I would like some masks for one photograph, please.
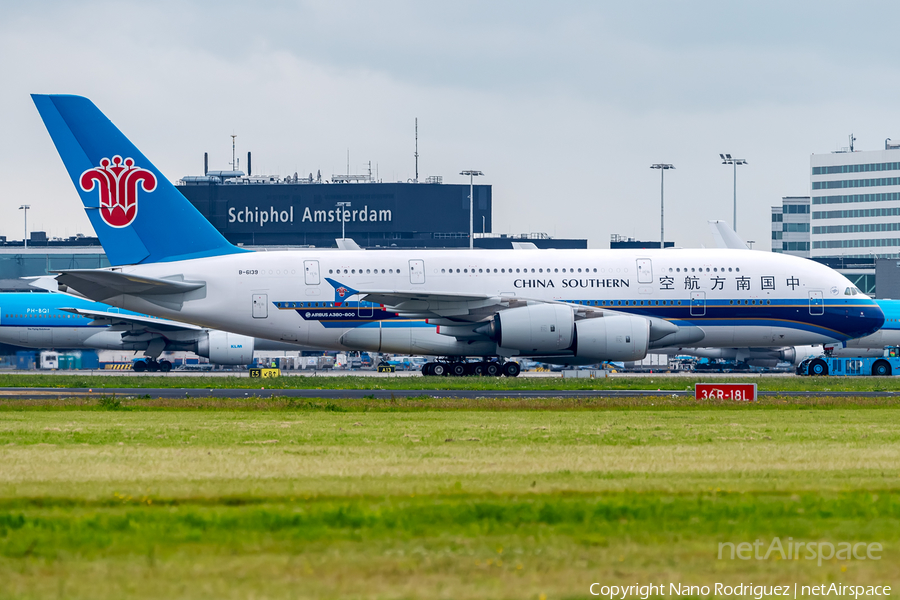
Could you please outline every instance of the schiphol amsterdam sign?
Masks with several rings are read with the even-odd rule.
[[[388,209],[370,209],[367,204],[358,209],[350,209],[312,210],[308,207],[304,208],[302,213],[295,219],[295,207],[291,205],[288,209],[280,210],[273,206],[261,208],[245,206],[241,208],[230,207],[228,211],[228,223],[255,224],[261,227],[269,224],[317,223],[388,222],[392,221],[392,211]]]

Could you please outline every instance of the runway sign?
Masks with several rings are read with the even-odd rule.
[[[751,402],[757,400],[757,384],[721,383],[697,383],[695,386],[695,398],[699,400],[708,399],[715,399],[741,401],[747,401]]]

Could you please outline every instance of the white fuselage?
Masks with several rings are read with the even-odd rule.
[[[840,274],[815,262],[785,255],[736,250],[520,250],[326,251],[312,249],[247,253],[115,268],[124,273],[205,283],[205,288],[178,299],[125,296],[106,297],[102,301],[127,309],[246,335],[328,349],[403,351],[414,354],[473,355],[497,353],[489,342],[465,343],[439,333],[424,321],[380,319],[371,306],[356,306],[357,315],[347,313],[355,297],[336,304],[334,288],[325,277],[357,290],[431,294],[446,293],[514,297],[542,301],[560,301],[630,314],[664,319],[681,326],[698,326],[704,331],[703,347],[808,345],[839,341],[873,332],[884,321],[880,310],[866,295],[847,295],[852,284]],[[341,318],[329,320],[329,311],[342,306]],[[358,334],[368,329],[379,332],[375,337]]]

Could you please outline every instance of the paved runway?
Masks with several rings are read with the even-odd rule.
[[[693,390],[666,391],[652,390],[521,390],[499,391],[465,390],[397,390],[315,389],[234,389],[152,388],[0,388],[0,399],[25,399],[91,397],[111,396],[165,398],[260,398],[283,397],[297,398],[356,399],[370,398],[383,399],[417,397],[468,399],[489,398],[579,398],[602,397],[677,396],[693,396]],[[760,396],[807,397],[883,397],[900,396],[900,391],[858,392],[825,391],[815,392],[774,392],[758,391]]]

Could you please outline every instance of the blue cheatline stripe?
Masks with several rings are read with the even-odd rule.
[[[857,328],[851,331],[842,331],[840,327],[844,323],[849,310],[858,310],[874,322],[879,318],[873,312],[880,309],[872,302],[848,302],[842,299],[833,300],[823,299],[822,304],[812,306],[807,299],[773,299],[750,304],[742,300],[718,299],[693,302],[689,299],[658,301],[666,304],[651,304],[649,300],[643,300],[646,304],[640,305],[641,300],[606,301],[584,300],[563,300],[574,306],[587,306],[611,310],[637,316],[661,318],[683,326],[764,326],[818,333],[841,340],[865,335],[855,318]],[[382,327],[420,327],[425,325],[409,325],[410,321],[380,308],[381,314],[373,316],[341,315],[331,319],[313,319],[328,327],[357,327],[381,324]],[[339,306],[331,302],[276,302],[279,308],[299,311],[303,308],[355,310],[360,306],[381,307],[372,303],[348,302]],[[811,314],[810,309],[822,310],[821,314]],[[690,314],[701,310],[703,315]]]

